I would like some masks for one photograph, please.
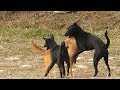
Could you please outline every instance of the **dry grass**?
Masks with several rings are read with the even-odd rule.
[[[109,49],[109,63],[111,68],[111,72],[112,76],[109,79],[119,79],[120,75],[120,60],[119,62],[120,54],[120,45],[119,47],[120,39],[120,30],[119,32],[120,26],[120,12],[116,11],[96,11],[92,12],[86,11],[80,11],[72,13],[56,14],[51,11],[17,11],[13,12],[1,11],[0,14],[0,21],[1,19],[0,26],[0,78],[3,79],[43,79],[44,71],[43,57],[38,53],[33,52],[30,48],[30,43],[31,39],[33,39],[37,45],[41,46],[42,48],[44,42],[42,38],[44,36],[46,36],[53,33],[58,44],[63,40],[66,38],[62,35],[65,33],[67,27],[71,24],[76,21],[78,21],[78,24],[86,31],[98,36],[105,42],[106,42],[106,40],[104,36],[104,33],[107,29],[108,31],[111,42]],[[73,69],[74,71],[74,79],[93,79],[94,70],[92,62],[93,55],[95,50],[91,50],[93,51],[84,52],[80,54],[76,64]],[[107,69],[103,60],[104,59],[101,59],[98,66],[99,68],[99,72],[96,78],[98,79],[105,78],[103,79],[108,79],[107,75]],[[57,67],[57,65],[55,65],[48,75],[47,79],[54,79],[59,78],[59,71]]]

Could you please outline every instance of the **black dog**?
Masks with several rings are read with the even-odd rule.
[[[77,46],[78,46],[78,50],[79,48],[77,55],[83,52],[84,51],[92,50],[95,49],[94,57],[93,59],[93,63],[95,70],[94,78],[97,74],[98,72],[97,64],[98,66],[98,62],[103,56],[104,58],[104,60],[109,72],[108,76],[112,76],[110,74],[110,68],[108,62],[108,52],[107,48],[108,48],[110,44],[110,40],[107,35],[107,31],[105,32],[105,36],[107,40],[107,44],[104,44],[104,43],[101,39],[96,36],[86,32],[81,29],[81,27],[79,27],[75,22],[74,24],[68,27],[68,31],[64,34],[66,35],[64,36],[75,37]]]
[[[65,61],[67,65],[67,76],[69,73],[69,69],[70,65],[69,60],[69,56],[67,50],[67,48],[65,46],[65,42],[62,42],[61,45],[57,45],[57,44],[54,39],[54,38],[53,34],[50,38],[42,38],[45,40],[45,44],[44,47],[46,47],[50,49],[51,53],[51,55],[52,59],[50,64],[47,69],[45,73],[45,76],[47,76],[50,70],[51,70],[55,63],[57,63],[58,67],[59,67],[60,73],[61,78],[62,78],[62,74],[65,75],[65,71],[64,62]]]

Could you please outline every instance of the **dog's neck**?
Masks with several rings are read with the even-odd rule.
[[[52,41],[47,44],[49,44],[49,48],[52,49],[53,47],[57,46],[57,43],[54,41]]]

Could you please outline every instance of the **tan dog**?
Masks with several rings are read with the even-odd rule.
[[[70,64],[70,75],[72,79],[73,76],[72,69],[74,61],[75,63],[76,61],[76,55],[78,52],[78,47],[77,46],[75,37],[71,37],[65,40],[66,44],[67,48],[68,46],[68,51]]]

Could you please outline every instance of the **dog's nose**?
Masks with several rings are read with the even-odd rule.
[[[70,34],[68,30],[64,35],[65,36],[70,36],[68,35]]]
[[[68,36],[67,32],[66,34],[65,32],[64,36]]]
[[[46,43],[45,45],[44,43],[44,47],[47,47]]]

